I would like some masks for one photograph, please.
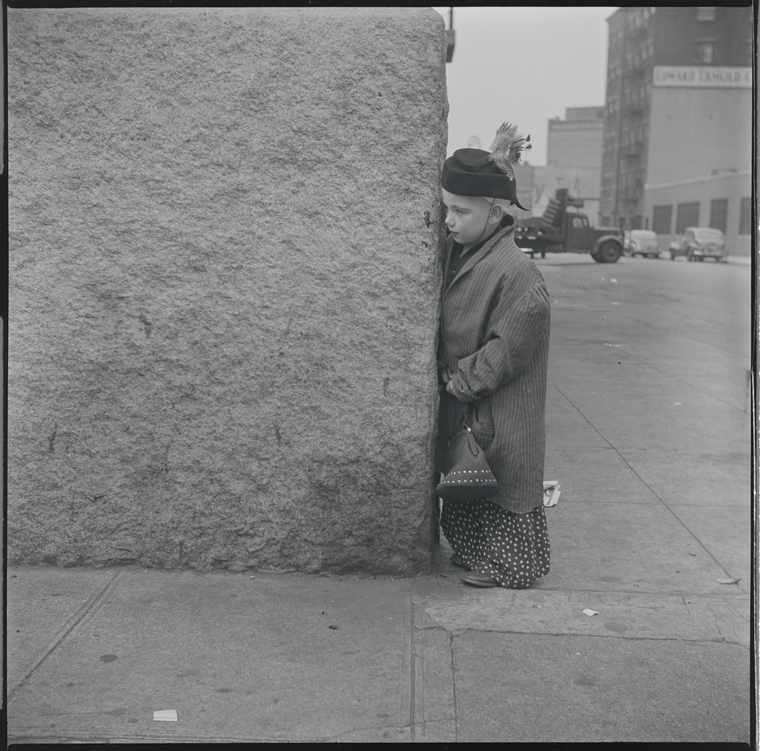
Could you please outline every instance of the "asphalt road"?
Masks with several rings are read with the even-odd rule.
[[[611,330],[622,341],[606,342],[634,355],[622,339],[638,342],[641,348],[637,353],[655,372],[646,373],[646,385],[659,382],[665,385],[669,376],[703,392],[709,392],[743,411],[747,408],[747,381],[753,343],[751,328],[751,268],[747,261],[716,264],[712,261],[689,263],[683,259],[671,260],[622,257],[616,264],[597,264],[585,255],[559,254],[536,260],[554,296],[553,341],[560,346],[568,340],[566,329],[580,319],[586,323],[589,336],[595,337]],[[670,353],[675,367],[654,361],[662,353]],[[712,360],[718,370],[704,371],[707,362]],[[633,382],[633,389],[645,385]],[[738,382],[742,389],[731,389]],[[620,380],[628,382],[624,372]]]

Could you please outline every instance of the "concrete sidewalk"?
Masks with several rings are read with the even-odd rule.
[[[436,575],[407,581],[290,575],[173,573],[132,569],[100,570],[20,568],[9,570],[8,712],[10,742],[496,741],[527,742],[672,741],[749,741],[748,600],[733,586],[716,584],[725,571],[707,560],[696,569],[714,582],[697,595],[665,595],[596,590],[477,590],[459,583],[458,570],[440,556]],[[154,711],[176,709],[177,722],[153,721]]]
[[[749,450],[745,360],[749,325],[736,318],[735,309],[749,310],[749,269],[736,265],[674,264],[627,258],[610,267],[559,257],[538,262],[549,284],[554,306],[547,418],[547,478],[563,483],[559,505],[547,510],[553,569],[530,590],[474,589],[462,584],[444,540],[428,575],[410,579],[305,576],[296,574],[168,572],[135,568],[92,569],[8,568],[8,715],[10,742],[188,742],[321,741],[600,742],[609,741],[750,743],[750,555]],[[177,722],[153,721],[158,710],[176,710]]]

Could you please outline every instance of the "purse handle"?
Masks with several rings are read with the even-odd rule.
[[[470,414],[471,412],[471,403],[465,403],[464,406],[462,425],[459,431],[466,429],[471,433],[472,433]]]

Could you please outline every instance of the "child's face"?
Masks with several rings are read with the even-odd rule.
[[[443,201],[447,209],[446,224],[456,242],[466,246],[474,244],[484,237],[492,224],[488,220],[491,206],[489,201],[481,197],[459,196],[442,189]]]

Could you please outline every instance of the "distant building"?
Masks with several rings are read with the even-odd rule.
[[[558,188],[567,188],[571,196],[583,199],[584,203],[583,211],[593,223],[598,223],[600,198],[603,133],[605,118],[605,110],[603,106],[566,108],[564,120],[557,118],[549,120],[547,147],[547,165],[534,167],[533,179],[532,214],[540,217]]]
[[[602,156],[603,133],[605,118],[605,109],[602,105],[595,107],[580,107],[566,108],[564,120],[557,118],[549,119],[547,146],[547,166],[595,168],[601,170]]]
[[[601,185],[601,221],[626,229],[647,228],[666,236],[678,234],[687,226],[715,226],[726,232],[730,254],[749,254],[751,227],[752,59],[753,7],[623,7],[608,18],[609,31],[606,98]]]

